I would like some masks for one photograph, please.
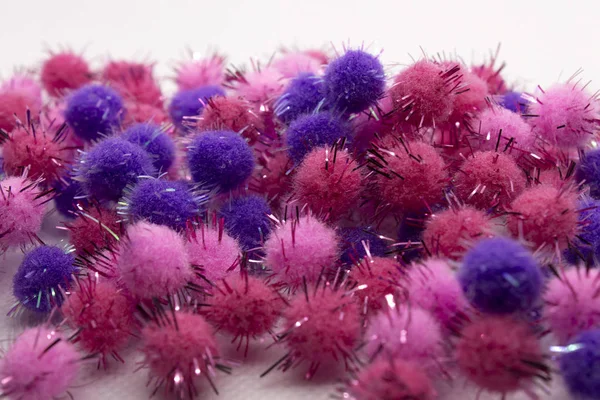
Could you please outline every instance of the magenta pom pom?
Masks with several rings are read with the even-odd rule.
[[[349,278],[355,290],[356,300],[364,313],[377,312],[387,306],[386,300],[386,296],[393,296],[397,298],[401,298],[401,292],[399,283],[402,277],[402,270],[400,265],[397,260],[393,258],[373,257],[367,256],[358,261],[349,273]]]
[[[28,111],[30,116],[38,116],[41,110],[41,103],[40,98],[33,95],[30,90],[24,90],[21,88],[8,88],[0,92],[0,129],[9,132],[17,126],[17,120],[24,124],[28,124]]]
[[[78,254],[83,255],[88,254],[93,254],[98,251],[109,248],[116,244],[123,229],[119,217],[114,211],[105,209],[100,207],[91,207],[87,210],[82,210],[77,212],[75,220],[65,225],[69,233],[69,241],[75,248]]]
[[[92,79],[93,75],[86,60],[80,56],[70,51],[53,54],[43,63],[41,71],[41,80],[45,90],[53,97],[60,97],[66,94],[68,91],[77,89],[89,83]]]
[[[153,76],[153,65],[126,61],[111,61],[105,66],[102,76],[118,92],[126,99],[141,103],[159,107],[163,105],[161,90]]]
[[[452,113],[449,118],[449,123],[454,124],[458,123],[462,126],[469,127],[472,125],[472,118],[487,107],[486,101],[489,96],[488,87],[485,81],[473,73],[468,71],[465,67],[461,65],[462,83],[462,87],[460,95],[455,96]],[[452,67],[452,62],[447,64]]]
[[[237,242],[223,231],[223,228],[216,229],[202,224],[199,229],[191,231],[186,246],[187,252],[189,256],[189,260],[191,264],[200,268],[204,277],[214,283],[224,278],[239,265],[240,260],[241,250]],[[206,283],[198,280],[198,284]]]
[[[263,122],[260,118],[253,110],[251,104],[242,98],[236,97],[214,97],[209,99],[200,116],[197,123],[198,130],[203,131],[210,131],[227,129],[235,132],[247,139],[250,145],[254,145],[259,139],[264,128]]]

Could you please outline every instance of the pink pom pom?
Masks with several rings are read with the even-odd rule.
[[[225,278],[234,269],[239,265],[240,261],[241,250],[236,240],[224,233],[222,228],[216,229],[202,225],[201,229],[190,232],[186,247],[190,263],[200,268],[203,276],[210,281],[215,282]],[[197,279],[196,283],[200,285],[207,284],[204,280]]]
[[[23,74],[18,74],[7,80],[3,82],[0,86],[0,91],[8,91],[13,90],[20,91],[27,94],[27,97],[31,99],[36,99],[38,100],[36,104],[37,108],[41,108],[42,100],[42,91],[41,87],[37,81],[31,77],[27,75]]]
[[[589,142],[600,127],[600,108],[595,97],[578,88],[574,84],[569,83],[565,84],[558,84],[541,93],[529,107],[528,113],[536,116],[529,120],[534,132],[552,145],[556,145],[562,148],[580,147]]]
[[[78,282],[78,289],[67,298],[60,309],[67,323],[74,329],[79,330],[76,340],[85,350],[92,354],[101,353],[100,361],[106,369],[107,358],[109,354],[119,358],[117,351],[121,349],[128,343],[135,328],[135,320],[133,314],[133,303],[111,282],[98,282],[92,278]]]
[[[494,207],[504,208],[524,190],[527,182],[525,175],[512,158],[506,154],[493,151],[486,151],[482,152],[476,152],[462,164],[459,171],[454,178],[454,184],[457,195],[464,202],[481,209],[488,209]]]
[[[493,106],[480,113],[478,119],[474,120],[471,125],[472,129],[477,135],[481,150],[489,150],[504,151],[509,145],[510,140],[513,139],[510,144],[513,148],[525,151],[530,151],[534,148],[536,137],[531,128],[522,118],[520,115],[501,107]],[[518,157],[521,153],[513,150],[511,153]]]
[[[254,145],[259,138],[264,127],[263,123],[259,116],[255,113],[251,104],[241,98],[235,97],[225,97],[217,96],[208,100],[196,125],[200,131],[205,131],[227,129],[239,133],[248,140],[250,145]]]
[[[399,298],[400,292],[399,282],[402,276],[402,271],[400,265],[396,259],[379,257],[363,257],[352,269],[349,273],[349,277],[355,288],[355,295],[359,305],[365,312],[377,312],[386,307],[386,295],[392,295]]]
[[[334,148],[318,148],[310,152],[304,159],[296,171],[293,183],[294,196],[301,206],[307,204],[312,211],[318,214],[327,215],[327,219],[338,220],[358,205],[362,191],[362,173],[358,170],[357,163],[343,150],[339,150],[336,145]]]
[[[27,124],[27,111],[30,110],[30,115],[35,116],[39,115],[41,108],[41,102],[39,98],[33,97],[29,90],[17,89],[8,89],[0,92],[0,129],[10,133],[17,125],[17,119],[23,124]]]
[[[577,193],[567,189],[559,189],[546,185],[539,185],[525,191],[513,201],[507,221],[508,230],[516,237],[522,237],[532,245],[535,250],[543,246],[548,251],[553,251],[557,248],[562,251],[567,248],[569,243],[574,239],[578,231],[578,214]]]
[[[278,279],[294,289],[302,283],[303,277],[310,281],[315,281],[322,271],[333,266],[338,257],[338,239],[335,231],[309,215],[301,218],[299,220],[291,219],[275,229],[271,234],[264,247],[266,252],[265,265],[277,274]]]
[[[168,122],[169,118],[165,111],[162,108],[151,105],[133,101],[127,101],[125,104],[125,111],[123,121],[123,126],[126,127],[138,123],[147,123],[149,122],[160,125]]]
[[[44,62],[41,71],[41,80],[45,90],[53,97],[61,97],[71,90],[78,89],[91,81],[93,77],[87,62],[80,56],[70,51],[53,54]]]
[[[292,171],[293,164],[288,155],[288,152],[283,149],[277,149],[264,151],[258,159],[259,168],[256,168],[249,186],[250,190],[254,192],[265,196],[268,202],[273,206],[277,207],[291,188],[292,184],[293,170]]]
[[[490,59],[490,60],[483,64],[474,66],[472,68],[473,73],[480,77],[481,79],[487,83],[488,87],[489,93],[493,95],[499,95],[503,94],[508,90],[505,82],[501,74],[502,70],[504,69],[506,64],[503,62],[500,66],[496,68],[496,63],[497,62],[500,49],[499,45],[495,52]]]
[[[122,233],[123,229],[120,219],[114,211],[105,209],[98,207],[90,207],[89,210],[79,212],[76,219],[72,222],[64,224],[69,233],[69,241],[75,248],[78,254],[82,255],[91,254],[104,249],[110,248],[117,243],[119,237]]]
[[[464,328],[456,345],[456,355],[457,363],[464,375],[485,390],[504,394],[519,390],[530,390],[534,376],[549,376],[549,368],[544,366],[544,358],[541,352],[539,341],[530,327],[524,322],[505,317],[486,317],[475,321]]]
[[[182,289],[193,277],[193,270],[190,265],[183,238],[174,231],[165,226],[152,224],[143,221],[129,227],[126,232],[127,237],[120,250],[120,256],[118,262],[118,266],[122,281],[133,295],[139,298],[162,297]]]
[[[285,54],[280,58],[275,60],[271,65],[285,78],[293,78],[302,73],[312,73],[317,74],[320,70],[322,62],[310,55],[304,52],[290,52]]]
[[[355,155],[361,155],[370,148],[377,137],[384,138],[389,134],[394,132],[399,122],[393,112],[394,105],[390,96],[384,96],[377,104],[374,113],[359,113],[352,121],[354,129],[354,135],[352,139],[352,145]]]
[[[160,88],[154,79],[152,70],[154,65],[125,61],[111,61],[104,67],[102,78],[111,83],[113,88],[119,92],[124,97],[133,101],[158,107],[162,106],[163,102]]]
[[[470,207],[466,206],[457,209],[453,208],[447,209],[438,213],[434,213],[426,222],[423,234],[423,240],[429,251],[433,254],[452,259],[459,260],[463,255],[476,241],[493,236],[493,226],[491,220],[484,212]]]
[[[51,400],[63,395],[74,382],[79,372],[79,363],[80,357],[73,345],[57,332],[45,327],[29,328],[22,333],[0,361],[0,392],[11,399],[28,400]]]
[[[224,70],[225,58],[215,53],[212,57],[204,59],[185,61],[180,63],[175,69],[176,76],[175,81],[178,87],[179,91],[195,89],[204,86],[219,86],[224,82],[225,76]]]
[[[467,302],[465,298],[461,287],[447,261],[439,259],[429,259],[424,261],[422,266],[418,264],[414,264],[410,269],[405,281],[408,291],[409,302],[429,312],[444,326],[450,326],[455,318],[462,314],[467,309]]]
[[[482,79],[475,74],[469,71],[461,64],[462,83],[459,91],[460,95],[455,96],[452,113],[449,118],[449,123],[454,124],[458,123],[462,126],[472,126],[471,119],[486,107],[486,100],[489,96],[488,86]]]
[[[544,312],[544,319],[560,343],[564,345],[577,334],[586,330],[600,327],[600,301],[598,297],[600,286],[597,272],[592,272],[576,268],[572,268],[561,274],[560,278],[552,279],[549,283],[544,298],[546,305]]]
[[[22,177],[8,177],[0,182],[0,234],[0,249],[6,249],[11,246],[22,245],[32,242],[41,228],[42,223],[46,210],[45,203],[51,200],[47,192],[43,192],[39,187],[39,181],[32,181]]]
[[[282,94],[285,87],[285,83],[283,75],[274,68],[270,67],[261,70],[248,73],[239,78],[235,89],[237,94],[251,103],[256,107],[269,104]]]
[[[391,308],[386,312],[382,312],[371,319],[365,338],[367,342],[365,349],[368,355],[372,357],[381,351],[397,359],[409,360],[421,363],[422,365],[427,366],[442,355],[442,338],[440,326],[434,318],[427,312],[421,309],[403,306],[399,308]]]

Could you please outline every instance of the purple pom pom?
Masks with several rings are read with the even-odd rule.
[[[188,183],[181,181],[169,181],[152,178],[147,179],[141,179],[137,185],[133,188],[128,198],[127,212],[135,219],[144,219],[154,224],[167,226],[175,230],[184,230],[188,220],[198,214],[198,203],[192,192]]]
[[[199,116],[209,98],[217,96],[225,96],[225,93],[223,89],[217,86],[204,86],[198,88],[180,91],[174,95],[169,106],[169,114],[172,121],[179,129],[186,130],[186,117],[192,117]],[[196,125],[194,122],[192,125]]]
[[[155,171],[149,155],[141,147],[120,138],[107,138],[95,145],[88,153],[83,155],[77,173],[77,178],[80,182],[85,193],[89,196],[101,201],[106,200],[118,200],[126,186],[135,184],[140,175],[153,175]]]
[[[380,239],[378,235],[368,228],[357,227],[355,228],[343,228],[339,230],[339,232],[341,239],[341,254],[340,259],[344,265],[353,265],[367,255],[363,241],[368,247],[370,255],[374,257],[385,257],[386,255],[387,246],[384,240]]]
[[[66,121],[77,136],[84,140],[89,141],[97,140],[104,135],[109,135],[119,128],[124,111],[123,101],[120,95],[115,91],[107,86],[92,84],[83,87],[72,93],[68,99],[65,114]]]
[[[171,166],[175,159],[176,148],[174,142],[159,126],[148,123],[139,123],[128,128],[123,134],[123,139],[138,145],[150,154],[155,168],[161,172],[166,172]]]
[[[70,177],[69,177],[56,181],[54,186],[55,192],[54,200],[57,211],[63,216],[70,218],[74,218],[77,210],[76,204],[79,203],[85,206],[89,203],[86,200],[80,183]]]
[[[595,265],[595,259],[599,259],[600,254],[595,252],[600,244],[600,201],[590,200],[585,200],[580,203],[579,209],[583,210],[579,213],[580,231],[576,238],[571,242],[569,247],[565,252],[565,257],[567,261],[573,264],[584,262],[588,265]]]
[[[191,141],[188,152],[188,163],[193,180],[203,187],[222,191],[228,191],[236,188],[245,183],[251,175],[255,165],[252,150],[243,138],[235,132],[223,130],[224,131],[210,131],[197,134]]]
[[[595,329],[584,332],[575,337],[560,356],[559,361],[560,370],[565,383],[570,392],[575,398],[590,399],[600,399],[600,329]]]
[[[283,95],[277,101],[275,109],[278,118],[285,123],[289,124],[303,114],[307,114],[315,111],[319,106],[324,98],[323,89],[323,82],[321,78],[311,73],[301,73],[289,83]]]
[[[270,219],[267,217],[272,213],[266,201],[262,197],[256,196],[248,196],[233,199],[221,207],[219,216],[224,218],[224,227],[227,234],[232,237],[238,240],[241,248],[246,251],[257,248],[262,246],[263,241],[267,239],[271,229]]]
[[[321,113],[306,115],[300,117],[291,123],[286,133],[286,139],[290,156],[298,165],[308,153],[316,147],[329,146],[333,145],[338,139],[351,137],[351,130],[349,125],[341,120],[330,112],[321,112]]]
[[[539,266],[527,249],[512,239],[498,237],[479,241],[465,256],[461,267],[458,273],[458,278],[466,297],[474,307],[483,312],[494,314],[508,314],[513,312],[530,310],[539,298],[542,290],[543,277]]]
[[[361,50],[350,50],[340,57],[331,62],[327,68],[324,77],[324,81],[327,103],[346,113],[356,113],[364,110],[376,104],[383,94],[385,89],[385,76],[383,67],[378,58]]]
[[[596,199],[600,199],[600,149],[596,149],[585,153],[585,155],[581,158],[576,174],[576,179],[580,182],[585,180],[585,184],[589,186],[590,190],[590,195]]]
[[[510,91],[512,92],[507,92],[499,98],[499,104],[503,107],[513,112],[518,113],[523,113],[527,108],[527,104],[528,104],[527,100],[522,97],[522,93],[518,92]]]
[[[74,257],[70,254],[66,254],[64,250],[55,246],[40,246],[27,253],[13,279],[13,286],[14,294],[21,304],[28,309],[39,312],[49,312],[53,306],[61,306],[63,299],[63,290],[68,290],[73,274],[76,270],[74,266]]]

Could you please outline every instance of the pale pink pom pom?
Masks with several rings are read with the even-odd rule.
[[[531,127],[524,121],[520,115],[501,107],[493,106],[480,113],[479,117],[472,122],[471,127],[478,135],[481,150],[494,150],[503,151],[512,139],[511,147],[525,151],[533,150],[536,139]],[[512,151],[511,154],[520,155],[519,151]],[[501,132],[500,142],[499,140],[500,130]]]
[[[317,74],[319,71],[321,66],[321,62],[305,52],[291,52],[283,54],[283,56],[272,63],[272,67],[276,69],[284,78],[294,78],[299,74],[305,72]]]
[[[223,231],[223,229],[216,229],[209,227],[203,225],[199,230],[192,231],[186,245],[190,263],[201,268],[203,276],[210,281],[215,282],[224,278],[239,264],[241,251],[237,242]],[[199,279],[197,283],[203,284]]]
[[[79,371],[79,364],[80,356],[73,345],[57,332],[48,328],[40,327],[26,330],[19,336],[13,345],[6,353],[0,363],[0,392],[11,399],[28,400],[52,400],[65,393],[75,380]]]
[[[0,91],[11,90],[17,90],[22,92],[27,93],[27,97],[31,99],[36,99],[35,108],[40,109],[42,105],[42,90],[40,84],[36,80],[29,76],[24,74],[18,74],[3,82],[0,87]]]
[[[267,104],[274,100],[281,95],[285,87],[284,77],[279,71],[274,68],[266,68],[259,71],[251,72],[244,75],[239,81],[235,88],[238,95],[257,106]]]
[[[148,298],[164,296],[183,288],[193,277],[193,270],[190,265],[183,238],[174,231],[165,226],[152,224],[145,222],[140,222],[129,227],[126,232],[127,237],[120,250],[120,256],[118,260],[118,266],[123,283],[132,294],[140,298]]]
[[[224,81],[225,75],[224,70],[225,58],[216,54],[211,57],[198,60],[193,60],[181,62],[175,69],[176,76],[175,81],[179,90],[188,90],[198,88],[204,86],[220,86]]]

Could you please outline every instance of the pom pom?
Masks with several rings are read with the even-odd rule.
[[[225,78],[224,68],[225,58],[216,54],[211,57],[203,59],[186,61],[177,66],[175,70],[176,75],[175,80],[179,90],[187,90],[194,89],[205,86],[218,86],[222,84]]]
[[[53,329],[40,327],[28,329],[22,333],[0,361],[0,391],[10,399],[31,400],[51,400],[64,395],[77,377],[80,368],[79,364],[80,356],[73,345]]]
[[[578,182],[582,182],[589,187],[589,194],[596,199],[600,199],[600,149],[595,149],[585,153],[581,158],[576,173],[576,178]]]
[[[285,78],[293,78],[305,73],[315,74],[320,70],[321,62],[311,55],[304,52],[290,52],[284,54],[282,57],[273,61],[271,65]]]
[[[473,73],[468,71],[461,64],[461,72],[462,78],[460,95],[455,96],[452,113],[449,118],[449,122],[453,124],[458,123],[463,126],[471,126],[471,118],[477,114],[487,106],[486,100],[489,96],[488,88],[486,82]],[[449,68],[455,64],[448,63]]]
[[[377,57],[360,50],[349,50],[345,54],[334,60],[328,65],[323,78],[326,99],[328,103],[347,113],[356,113],[365,110],[371,106],[375,105],[382,96],[385,89],[385,76],[382,64]]]
[[[37,97],[33,97],[30,90],[24,90],[20,88],[16,88],[14,89],[7,89],[0,92],[0,128],[6,132],[12,131],[17,125],[17,121],[20,121],[22,125],[28,123],[29,118],[28,115],[38,116],[41,110],[41,100]]]
[[[151,65],[126,61],[111,61],[105,67],[103,73],[103,78],[112,84],[112,87],[124,97],[140,103],[156,106],[162,106],[162,96],[160,88],[154,79]]]
[[[112,89],[106,86],[92,84],[83,87],[73,92],[68,98],[65,113],[65,117],[68,124],[73,130],[74,133],[82,139],[88,141],[93,141],[98,139],[105,135],[110,135],[120,127],[124,107],[123,102],[119,94]]]
[[[525,112],[527,109],[529,102],[524,98],[522,93],[514,91],[508,91],[502,95],[499,99],[499,104],[503,107],[515,113],[521,114]]]
[[[580,210],[578,219],[580,227],[580,231],[575,240],[569,245],[568,249],[564,253],[567,260],[573,264],[577,264],[579,259],[589,265],[593,265],[600,255],[596,253],[600,245],[600,201],[585,199],[579,203]]]
[[[76,271],[74,264],[74,257],[57,246],[40,246],[26,254],[13,279],[13,285],[14,295],[23,307],[36,312],[49,312],[54,305],[60,307],[64,299],[63,292],[69,289],[72,276]]]
[[[42,223],[46,210],[45,203],[50,200],[48,192],[44,192],[38,187],[39,181],[31,181],[25,178],[17,177],[7,177],[0,182],[0,249],[6,249],[11,246],[22,245],[33,242],[41,228]]]
[[[304,159],[296,171],[293,182],[294,199],[302,206],[306,204],[313,212],[327,215],[328,219],[337,220],[352,211],[358,204],[362,194],[362,177],[357,163],[348,155],[347,151],[340,150],[337,146],[333,149],[325,148],[317,148],[311,151]]]
[[[339,247],[337,235],[335,231],[309,215],[296,220],[289,220],[274,230],[264,246],[266,254],[265,265],[277,274],[278,279],[294,289],[300,285],[304,279],[311,281],[316,281],[319,275],[328,268],[332,267],[338,258]]]
[[[65,225],[69,232],[69,241],[75,248],[79,255],[90,255],[102,250],[110,248],[119,241],[119,236],[122,232],[122,226],[119,218],[115,212],[98,207],[91,207],[87,210],[77,212],[77,217],[74,221]]]
[[[531,128],[519,115],[504,108],[495,106],[487,109],[480,113],[478,119],[472,123],[472,128],[478,135],[481,150],[489,150],[504,151],[509,145],[524,151],[529,151],[533,149],[536,139],[536,137]],[[516,156],[520,153],[515,152]]]
[[[506,208],[514,198],[520,195],[525,188],[527,181],[523,172],[511,157],[503,153],[492,151],[481,151],[474,153],[471,157],[464,161],[454,179],[455,190],[460,199],[466,203],[481,209],[486,209],[494,207]]]
[[[53,97],[60,97],[66,94],[68,91],[78,89],[91,81],[93,76],[88,64],[82,57],[72,52],[69,51],[53,54],[43,63],[41,71],[41,81],[46,91]]]
[[[219,86],[203,86],[203,87],[185,90],[180,91],[174,95],[169,106],[168,112],[173,123],[180,129],[185,131],[186,125],[191,126],[195,124],[191,120],[197,119],[196,117],[200,115],[208,100],[213,97],[220,96],[224,96],[225,92]],[[189,119],[191,121],[186,124]]]
[[[223,279],[239,265],[241,250],[237,242],[231,237],[223,232],[222,227],[215,229],[202,225],[201,229],[191,231],[186,246],[187,251],[189,258],[191,264],[200,268],[204,278],[212,282],[216,282]],[[205,284],[198,279],[196,283],[200,285]]]
[[[284,77],[274,68],[270,67],[264,69],[246,74],[240,77],[235,88],[237,94],[256,106],[266,105],[270,103],[280,96],[284,88]]]
[[[501,74],[502,70],[504,69],[506,64],[502,63],[497,69],[495,65],[498,57],[499,46],[496,52],[488,62],[480,65],[473,66],[472,71],[483,80],[487,83],[489,93],[493,95],[499,95],[504,94],[507,90],[507,86]]]
[[[457,209],[451,208],[437,213],[433,213],[430,218],[426,222],[423,234],[423,241],[431,253],[447,258],[459,260],[469,247],[478,241],[487,237],[493,236],[493,226],[489,217],[483,212],[470,207],[462,207]]]
[[[150,123],[141,123],[130,126],[123,134],[122,138],[141,147],[148,153],[152,159],[155,169],[160,172],[167,172],[175,160],[175,155],[176,149],[174,141],[158,126]]]
[[[292,168],[293,164],[288,155],[287,151],[278,148],[271,152],[265,150],[258,160],[259,167],[255,169],[254,175],[249,185],[249,189],[253,192],[259,194],[264,195],[269,203],[275,206],[279,205],[282,201],[287,200],[283,198],[291,190],[293,173]]]
[[[107,138],[97,144],[87,153],[82,156],[77,173],[76,179],[80,181],[85,193],[98,200],[119,200],[126,186],[135,184],[141,175],[153,175],[155,171],[149,154],[140,147],[121,138]]]
[[[193,278],[193,271],[189,263],[183,239],[174,231],[164,226],[151,224],[146,222],[140,222],[127,228],[127,239],[122,245],[118,262],[118,266],[121,278],[126,287],[135,296],[143,299],[166,296],[183,288]]]
[[[35,103],[37,109],[41,108],[42,102],[42,90],[40,84],[34,79],[27,74],[17,74],[5,81],[0,85],[0,91],[9,91],[13,90],[19,92],[25,93],[28,98],[33,100],[37,100]]]
[[[537,117],[529,119],[533,132],[551,144],[564,148],[583,146],[591,140],[600,126],[599,114],[600,110],[595,96],[591,96],[583,90],[570,83],[565,84],[558,84],[541,93],[529,107],[528,113]]]
[[[358,227],[354,228],[343,228],[339,230],[340,241],[341,245],[340,252],[340,259],[344,265],[348,266],[358,263],[364,257],[368,255],[375,257],[385,257],[387,250],[386,242],[378,235],[366,227]]]
[[[498,237],[481,241],[466,254],[461,267],[458,272],[458,279],[467,298],[474,307],[486,313],[503,314],[529,310],[539,298],[541,294],[543,281],[539,266],[528,250],[512,239]]]
[[[511,213],[508,217],[508,229],[515,236],[521,236],[535,248],[545,247],[547,251],[552,251],[556,248],[563,250],[568,247],[568,243],[574,239],[578,231],[577,198],[577,193],[570,190],[559,189],[546,185],[540,185],[526,190],[514,200],[511,206]]]
[[[232,237],[238,241],[242,250],[249,251],[261,247],[269,235],[271,228],[269,216],[271,213],[271,209],[263,198],[258,196],[253,195],[239,198],[235,198],[224,204],[220,209],[219,216],[224,218],[224,227],[226,232]]]
[[[125,109],[126,111],[123,120],[123,126],[126,127],[139,123],[143,123],[166,124],[169,120],[169,118],[163,109],[155,106],[131,101],[127,101],[125,104]]]
[[[188,183],[183,181],[169,181],[152,178],[147,179],[143,179],[135,186],[131,190],[126,201],[121,201],[121,203],[129,203],[122,208],[134,220],[144,219],[151,223],[159,225],[164,225],[179,231],[185,229],[188,221],[198,213],[198,203]]]
[[[351,137],[351,131],[350,126],[329,112],[320,112],[320,113],[301,116],[291,123],[286,133],[286,139],[290,156],[294,162],[300,163],[305,156],[316,147],[331,146],[338,140]]]
[[[549,378],[550,369],[544,365],[544,359],[539,343],[530,326],[523,322],[504,317],[486,317],[475,321],[464,328],[456,345],[456,357],[458,365],[463,373],[468,378],[485,390],[505,394],[523,389],[532,394],[533,379],[537,376]]]
[[[318,110],[323,105],[324,95],[323,80],[319,77],[310,73],[303,73],[291,80],[283,94],[277,101],[275,105],[275,112],[278,118],[284,123],[289,124],[300,116]]]
[[[248,140],[250,145],[254,145],[260,138],[261,133],[264,128],[264,124],[256,113],[252,110],[252,106],[244,99],[235,97],[216,97],[208,100],[207,104],[201,114],[197,124],[198,130],[203,131],[221,130],[224,129],[236,132]]]
[[[188,163],[193,180],[204,187],[217,190],[221,192],[226,192],[237,188],[244,184],[250,178],[255,165],[252,150],[240,135],[231,131],[225,130],[221,131],[211,131],[198,134],[191,140],[188,150]]]
[[[63,217],[72,218],[74,217],[79,209],[78,204],[82,207],[86,207],[88,203],[85,199],[80,182],[74,180],[69,176],[55,182],[54,185],[55,192],[54,201],[56,209]]]
[[[370,312],[375,313],[387,306],[386,299],[390,296],[398,297],[400,293],[399,282],[402,276],[402,270],[397,260],[392,258],[374,257],[365,257],[359,261],[349,273],[349,277],[355,290],[355,294],[357,302],[365,312]]]
[[[560,371],[567,387],[573,396],[589,399],[597,399],[600,392],[600,378],[598,380],[600,364],[600,329],[594,329],[582,333],[572,340],[568,346],[564,348],[564,352],[560,355],[559,362]]]

